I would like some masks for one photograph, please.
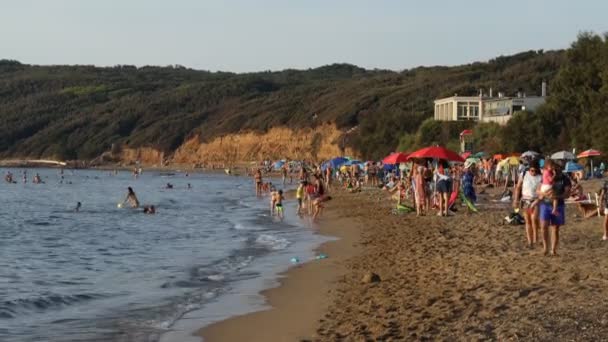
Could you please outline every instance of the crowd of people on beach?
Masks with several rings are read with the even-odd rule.
[[[340,188],[351,193],[359,193],[365,188],[383,188],[397,203],[396,214],[415,212],[417,216],[424,216],[436,209],[436,216],[452,217],[461,207],[472,214],[485,207],[486,203],[480,203],[478,195],[484,194],[489,188],[495,188],[498,195],[497,201],[507,211],[510,206],[513,210],[507,218],[510,224],[515,216],[518,222],[525,225],[525,234],[528,247],[532,248],[540,242],[545,255],[558,255],[559,231],[566,221],[566,200],[577,204],[586,217],[608,213],[608,181],[597,192],[596,203],[591,203],[590,195],[585,193],[582,187],[583,171],[565,172],[566,159],[543,158],[540,154],[530,151],[520,155],[507,155],[500,159],[489,157],[457,162],[436,158],[413,158],[404,163],[389,165],[379,162],[353,162],[334,167],[328,162],[321,163],[301,162],[296,170],[285,162],[276,170],[280,174],[284,185],[297,174],[299,183],[295,193],[298,204],[297,215],[310,214],[314,221],[318,219],[324,202],[332,198],[327,194],[330,189]],[[272,163],[266,162],[263,166],[252,170],[257,196],[268,193],[270,197],[271,213],[282,218],[284,193],[271,183],[263,181],[262,172],[272,172]],[[589,173],[589,177],[602,177],[606,168],[602,163]],[[603,222],[603,240],[608,240],[608,215]],[[590,205],[593,209],[584,209]]]
[[[318,220],[324,207],[324,203],[332,199],[328,192],[332,181],[326,178],[320,166],[310,162],[298,162],[294,168],[293,163],[285,163],[280,166],[278,171],[281,177],[283,186],[286,186],[289,178],[289,184],[293,184],[294,174],[298,181],[295,194],[298,205],[296,214],[301,217],[305,215],[309,215],[313,222]],[[278,189],[277,186],[270,181],[264,182],[264,173],[269,174],[273,170],[266,167],[264,162],[263,167],[253,168],[249,174],[253,177],[255,192],[256,196],[261,197],[267,194],[270,199],[270,214],[281,219],[285,217],[283,202],[285,198],[283,189]]]

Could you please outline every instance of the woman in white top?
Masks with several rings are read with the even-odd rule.
[[[525,221],[527,243],[530,248],[538,241],[539,219],[538,206],[530,207],[530,206],[537,198],[542,179],[538,162],[536,161],[532,161],[528,170],[523,172],[523,175],[520,175],[514,197],[514,208],[522,208]]]

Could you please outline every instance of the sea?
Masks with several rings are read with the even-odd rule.
[[[285,219],[270,216],[269,197],[256,198],[251,178],[219,174],[145,171],[136,180],[131,173],[92,170],[29,169],[24,184],[21,169],[3,169],[13,173],[16,184],[0,183],[0,341],[107,341],[184,342],[202,340],[192,335],[201,327],[229,317],[265,308],[266,304],[259,291],[276,286],[281,272],[305,262],[315,262],[314,248],[330,238],[319,235],[308,219],[297,217],[295,201],[286,201]],[[145,215],[141,209],[120,208],[117,204],[123,201],[130,185],[143,205],[155,205],[156,215]],[[32,178],[38,172],[44,184],[32,184]],[[279,185],[286,190],[296,185]],[[78,201],[82,207],[75,211]]]

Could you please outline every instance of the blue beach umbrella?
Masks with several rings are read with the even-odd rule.
[[[285,161],[281,160],[276,162],[273,164],[274,170],[279,169],[283,167],[285,163]]]
[[[348,159],[343,157],[336,157],[338,158],[334,158],[328,161],[329,165],[334,169],[336,169],[348,162]]]
[[[575,172],[583,170],[584,168],[583,166],[577,163],[573,162],[567,162],[565,167],[564,170],[565,173]]]
[[[350,160],[343,164],[349,166],[350,166],[354,164],[365,164],[358,160]]]

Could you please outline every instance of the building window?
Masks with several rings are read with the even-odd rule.
[[[476,102],[470,102],[469,105],[469,116],[471,117],[478,118],[479,116],[479,104]]]
[[[468,116],[468,112],[467,107],[468,107],[467,103],[463,102],[458,102],[457,105],[457,115],[458,119],[466,119]]]

